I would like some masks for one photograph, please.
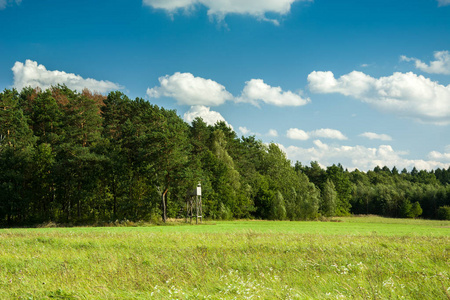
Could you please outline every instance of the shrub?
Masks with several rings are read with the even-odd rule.
[[[414,202],[412,205],[411,209],[409,213],[409,215],[410,217],[415,218],[421,215],[423,211],[421,207],[419,202]]]
[[[441,206],[443,207],[439,207],[439,210],[438,208],[437,213],[438,219],[445,220],[450,220],[450,206]]]

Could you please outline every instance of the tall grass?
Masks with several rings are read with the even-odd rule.
[[[64,228],[0,230],[0,299],[450,299],[450,222],[402,221],[388,219],[344,218],[341,223],[297,222],[220,222],[215,225],[191,226],[169,226],[126,228]],[[416,233],[406,234],[403,225],[421,227]]]

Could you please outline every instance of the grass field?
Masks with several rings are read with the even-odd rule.
[[[450,299],[450,222],[436,221],[387,219],[378,217],[339,218],[340,222],[280,222],[258,221],[212,222],[196,226],[176,224],[172,226],[15,229],[0,229],[0,299]]]

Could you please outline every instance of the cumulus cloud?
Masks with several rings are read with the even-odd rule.
[[[416,58],[410,58],[405,56],[401,56],[400,60],[409,62],[412,61],[415,63],[416,68],[428,73],[450,75],[450,55],[449,51],[435,51],[434,54],[435,61],[432,61],[428,64],[427,64]]]
[[[417,160],[404,158],[409,153],[401,151],[396,151],[389,145],[382,145],[377,148],[369,148],[362,146],[331,146],[324,143],[319,140],[315,140],[312,148],[304,148],[293,146],[286,147],[282,146],[280,148],[286,153],[288,158],[292,161],[299,161],[306,164],[312,161],[317,161],[323,166],[329,166],[333,164],[341,163],[346,168],[350,170],[357,169],[364,171],[371,170],[377,166],[387,166],[390,168],[396,167],[401,169],[405,168],[410,169],[414,166],[419,169],[431,170],[438,168],[448,168],[450,164],[431,158],[431,160]]]
[[[327,129],[320,129],[313,131],[309,132],[309,135],[312,137],[325,138],[341,140],[347,140],[347,137],[344,135],[339,131],[334,129],[330,129],[326,128]]]
[[[440,6],[445,6],[450,5],[450,0],[438,0],[439,7]]]
[[[254,132],[250,129],[244,126],[245,127],[239,127],[239,131],[242,135],[247,136],[261,136],[261,134],[257,132]]]
[[[312,131],[306,132],[302,130],[296,128],[292,128],[287,131],[287,137],[291,139],[299,140],[303,140],[303,141],[307,140],[311,138],[324,138],[342,140],[347,140],[347,137],[338,130],[326,128],[324,129],[320,129]]]
[[[278,137],[278,132],[274,129],[270,129],[266,135],[270,137]]]
[[[362,137],[369,138],[367,139],[374,140],[391,141],[392,139],[393,138],[386,134],[379,134],[371,132],[366,132],[359,135]]]
[[[166,10],[172,12],[178,9],[182,9],[182,8],[186,9],[191,7],[195,5],[199,1],[195,0],[143,0],[143,4],[149,6],[153,7],[153,8]]]
[[[227,123],[225,119],[219,112],[213,111],[208,107],[199,105],[201,106],[192,106],[189,111],[187,111],[184,115],[184,120],[189,123],[191,123],[198,117],[202,118],[204,122],[208,125],[212,126],[221,121],[225,122],[232,130],[233,128],[231,125]]]
[[[450,162],[450,152],[448,153],[443,153],[435,151],[433,151],[429,153],[428,157],[433,160],[443,161],[448,162]]]
[[[6,7],[10,5],[15,4],[19,5],[22,1],[23,0],[0,0],[0,10],[5,9]]]
[[[244,135],[246,135],[251,134],[251,130],[246,127],[239,127],[239,131]]]
[[[250,103],[256,106],[259,106],[259,101],[272,105],[283,107],[286,106],[301,106],[306,104],[311,100],[308,98],[304,99],[298,94],[294,93],[290,91],[284,91],[279,87],[273,87],[267,84],[261,79],[252,79],[246,83],[241,95],[236,101]]]
[[[304,141],[309,139],[309,135],[305,131],[295,128],[290,128],[287,132],[286,134],[288,138],[296,140],[300,140]]]
[[[123,89],[124,88],[115,83],[109,81],[97,80],[89,78],[85,79],[78,75],[61,71],[48,71],[44,65],[40,65],[36,62],[31,60],[26,60],[25,64],[20,62],[16,62],[12,69],[14,76],[14,82],[13,87],[20,91],[25,87],[31,86],[33,88],[38,87],[44,90],[49,88],[58,84],[65,84],[68,88],[80,91],[86,88],[92,91],[96,91],[102,93],[106,93],[113,90]]]
[[[440,84],[422,76],[419,76],[411,72],[405,73],[401,73],[397,72],[390,76],[378,78],[374,78],[361,72],[355,71],[336,79],[331,71],[324,72],[318,71],[314,71],[308,75],[309,89],[315,93],[339,93],[346,96],[350,96],[370,104],[380,110],[396,114],[400,116],[412,118],[423,122],[444,125],[450,123],[450,85],[446,86]]]
[[[206,79],[199,77],[195,77],[190,73],[182,73],[178,72],[170,76],[166,75],[159,78],[160,86],[147,89],[147,94],[150,98],[169,97],[176,99],[179,105],[189,105],[194,106],[198,105],[209,106],[218,106],[223,104],[230,99],[236,102],[250,103],[258,107],[260,102],[281,107],[286,106],[300,106],[305,104],[311,100],[301,98],[301,96],[290,91],[284,91],[279,87],[272,87],[266,84],[260,79],[253,79],[247,82],[242,92],[240,97],[236,98],[226,90],[224,86],[210,79]]]
[[[207,15],[220,21],[221,21],[229,14],[234,14],[249,15],[255,17],[260,20],[270,21],[277,25],[278,21],[275,19],[268,19],[265,14],[270,13],[280,15],[284,15],[290,12],[291,6],[295,1],[313,1],[311,0],[244,0],[246,1],[238,0],[143,0],[143,4],[158,9],[164,10],[171,14],[175,13],[178,10],[191,10],[200,5],[205,6],[208,10]]]
[[[222,104],[226,101],[234,98],[225,88],[224,86],[212,80],[199,77],[195,77],[190,73],[183,73],[177,72],[172,76],[167,75],[159,78],[160,85],[161,86],[147,89],[147,94],[150,98],[169,97],[176,99],[178,104],[196,106],[217,106]]]

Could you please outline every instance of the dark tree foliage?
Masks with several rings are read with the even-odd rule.
[[[187,193],[201,181],[203,198],[203,217],[214,219],[249,218],[280,220],[304,220],[352,214],[376,214],[393,217],[416,218],[446,218],[450,201],[450,169],[438,169],[431,172],[414,169],[409,172],[404,168],[400,173],[397,168],[377,167],[372,171],[365,172],[344,170],[340,164],[324,168],[312,161],[309,166],[291,162],[276,144],[267,145],[253,136],[240,138],[225,122],[218,122],[212,127],[198,117],[189,126],[173,111],[159,107],[139,98],[132,100],[119,91],[105,96],[84,90],[80,92],[73,91],[64,86],[59,85],[46,90],[26,88],[19,93],[15,90],[4,90],[0,96],[0,226],[29,225],[52,221],[68,224],[86,224],[119,220],[164,220],[182,215]]]

